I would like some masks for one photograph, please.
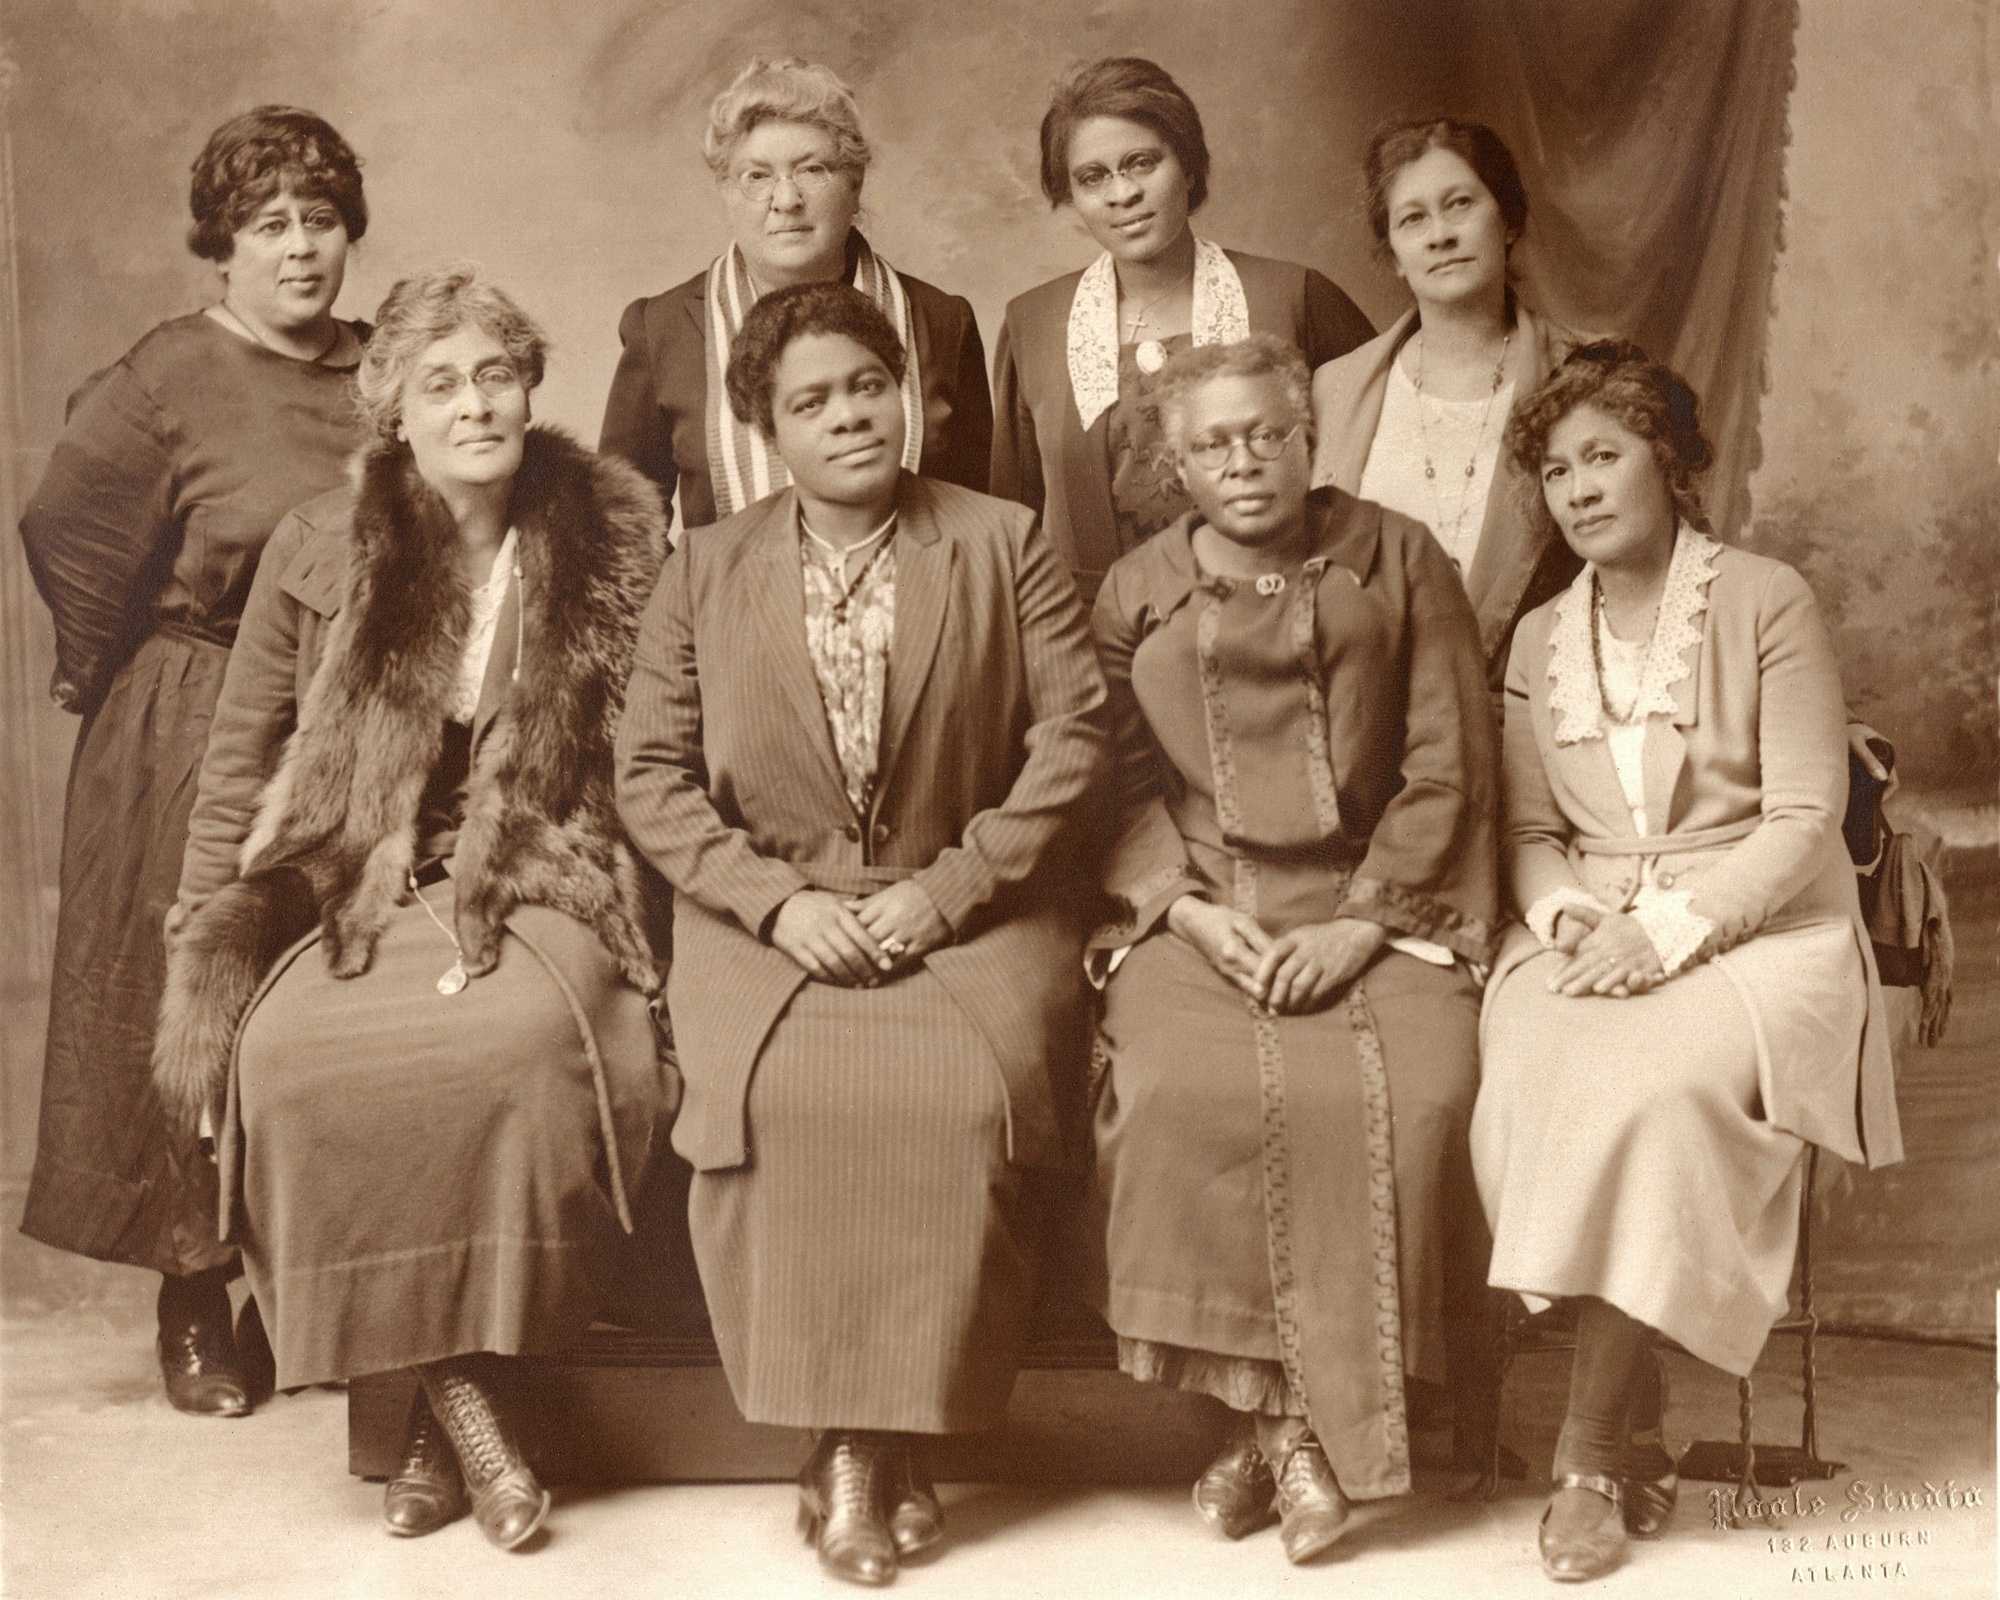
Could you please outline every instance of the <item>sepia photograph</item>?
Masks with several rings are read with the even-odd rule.
[[[7,1600],[388,1600],[598,1593],[831,1597],[888,1586],[960,1600],[1538,1596],[2000,1600],[2000,0],[88,0],[0,0],[0,1253],[0,1596]]]

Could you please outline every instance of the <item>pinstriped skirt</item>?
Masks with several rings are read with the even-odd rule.
[[[749,1089],[750,1160],[744,1167],[695,1173],[689,1207],[691,1233],[718,1345],[737,1404],[748,1421],[789,1426],[940,1433],[988,1429],[1003,1418],[1037,1282],[1037,1184],[1006,1160],[1006,1099],[992,1051],[934,976],[923,969],[877,990],[855,990],[814,982],[804,985],[766,1039]]]

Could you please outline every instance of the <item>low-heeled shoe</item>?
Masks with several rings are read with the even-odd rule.
[[[547,1516],[551,1500],[525,1460],[496,1397],[473,1375],[470,1362],[457,1359],[427,1365],[419,1371],[433,1413],[442,1425],[456,1455],[475,1519],[488,1540],[503,1550],[515,1550],[535,1534]]]
[[[1280,1540],[1288,1560],[1296,1564],[1307,1562],[1334,1544],[1346,1530],[1351,1508],[1333,1473],[1320,1442],[1309,1435],[1291,1448],[1276,1473],[1276,1503],[1280,1524]]]
[[[1253,1437],[1243,1437],[1232,1442],[1214,1459],[1193,1485],[1192,1498],[1199,1515],[1228,1539],[1240,1539],[1278,1521],[1275,1474]]]
[[[230,1332],[226,1306],[221,1321],[202,1316],[180,1317],[158,1329],[156,1348],[166,1397],[176,1409],[193,1415],[239,1417],[250,1413],[254,1405]]]
[[[1622,1509],[1622,1487],[1617,1479],[1601,1474],[1564,1472],[1555,1479],[1553,1489],[1584,1489],[1603,1497],[1605,1504],[1602,1515],[1585,1527],[1558,1535],[1551,1532],[1547,1509],[1538,1530],[1538,1548],[1545,1573],[1557,1582],[1581,1582],[1599,1577],[1616,1568],[1623,1555],[1627,1538]]]
[[[892,1462],[884,1497],[890,1509],[888,1526],[900,1557],[907,1559],[930,1549],[943,1540],[944,1515],[928,1470],[918,1459],[915,1445],[905,1443]]]
[[[468,1499],[455,1454],[420,1385],[413,1396],[401,1467],[385,1485],[383,1508],[384,1525],[391,1534],[404,1538],[429,1534],[466,1514]]]
[[[894,1453],[883,1437],[862,1432],[835,1430],[824,1435],[800,1475],[799,1527],[808,1541],[815,1544],[820,1565],[831,1575],[860,1584],[879,1587],[893,1581],[898,1569],[898,1549],[885,1518],[885,1495]]]

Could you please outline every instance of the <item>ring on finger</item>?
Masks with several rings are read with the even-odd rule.
[[[882,941],[880,947],[883,952],[892,957],[902,955],[907,947],[903,941],[891,938]]]

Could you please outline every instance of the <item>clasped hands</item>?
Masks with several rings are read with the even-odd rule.
[[[1633,916],[1588,905],[1565,905],[1556,918],[1553,931],[1554,949],[1569,958],[1549,980],[1550,991],[1572,997],[1591,994],[1622,998],[1650,991],[1666,981],[1667,976],[1649,936]]]
[[[1200,952],[1215,969],[1255,1001],[1275,1013],[1290,1014],[1319,1009],[1361,972],[1387,940],[1388,930],[1380,924],[1352,917],[1299,927],[1281,935],[1268,934],[1254,918],[1185,894],[1170,907],[1167,920],[1170,930]]]
[[[925,891],[912,880],[901,881],[862,899],[815,889],[798,890],[782,903],[771,925],[771,943],[818,981],[850,987],[870,987],[914,965],[951,938],[951,929]]]

